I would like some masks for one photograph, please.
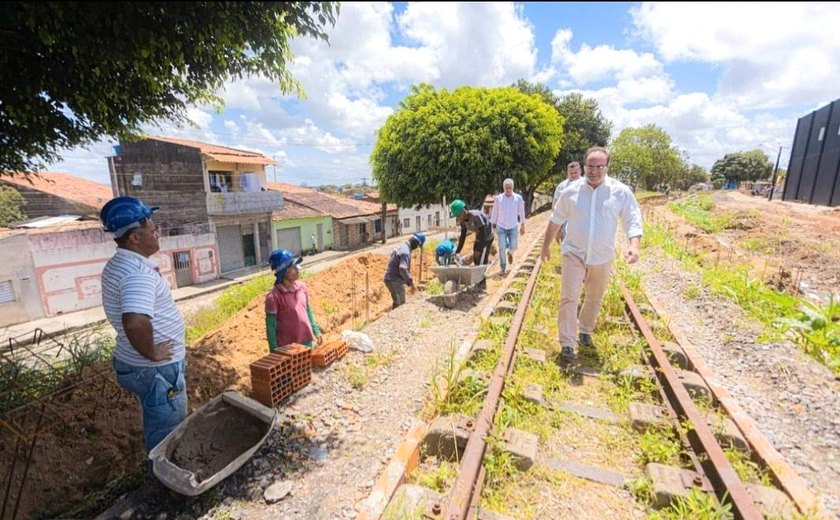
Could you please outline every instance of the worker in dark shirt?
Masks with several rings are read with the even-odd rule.
[[[484,265],[489,264],[490,251],[494,240],[492,225],[488,216],[479,210],[466,210],[466,205],[464,201],[457,199],[450,204],[450,215],[456,218],[461,228],[461,232],[458,245],[455,254],[460,254],[468,232],[475,232],[475,241],[473,247],[473,265]],[[486,289],[486,278],[476,285],[480,289]]]
[[[384,282],[391,295],[393,303],[393,310],[405,303],[405,286],[414,287],[414,282],[410,272],[411,252],[418,247],[421,247],[425,241],[425,235],[422,233],[415,233],[405,242],[394,248],[391,253],[384,277]]]

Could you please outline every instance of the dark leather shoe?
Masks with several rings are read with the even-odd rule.
[[[584,346],[590,347],[594,346],[594,344],[592,338],[590,334],[581,333],[579,336],[579,343]]]

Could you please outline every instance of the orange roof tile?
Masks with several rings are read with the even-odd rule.
[[[284,206],[283,210],[273,212],[273,220],[288,220],[304,218],[320,217],[327,216],[322,212],[297,203],[284,196]]]
[[[39,191],[69,200],[79,204],[93,208],[98,211],[104,204],[114,196],[111,187],[81,178],[67,173],[51,172],[41,172],[27,176],[17,173],[10,176],[6,175],[0,176],[0,183],[4,182]]]
[[[171,143],[198,149],[203,153],[221,162],[247,164],[264,164],[266,165],[277,164],[277,162],[261,153],[243,150],[227,147],[186,139],[172,137],[156,136],[149,136],[147,139]]]

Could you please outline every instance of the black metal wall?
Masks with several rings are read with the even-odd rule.
[[[831,103],[799,119],[797,125],[782,200],[796,200],[819,205],[840,206],[840,98]]]

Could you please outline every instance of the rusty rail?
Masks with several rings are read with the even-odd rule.
[[[650,346],[651,352],[649,359],[655,370],[658,379],[673,408],[681,418],[690,420],[692,427],[686,434],[696,454],[705,454],[708,458],[702,465],[713,486],[714,490],[721,501],[730,503],[737,518],[748,520],[762,520],[763,516],[757,508],[742,482],[726,458],[723,451],[701,415],[694,405],[686,389],[678,378],[660,345],[634,301],[632,296],[624,284],[620,284],[620,290],[632,318]]]
[[[492,376],[487,396],[475,424],[475,428],[470,436],[463,455],[459,475],[448,497],[444,517],[449,520],[463,520],[467,518],[482,466],[482,462],[486,447],[485,438],[490,431],[498,407],[506,376],[511,368],[515,347],[536,283],[542,262],[538,257],[531,273],[507,335],[502,356]]]

